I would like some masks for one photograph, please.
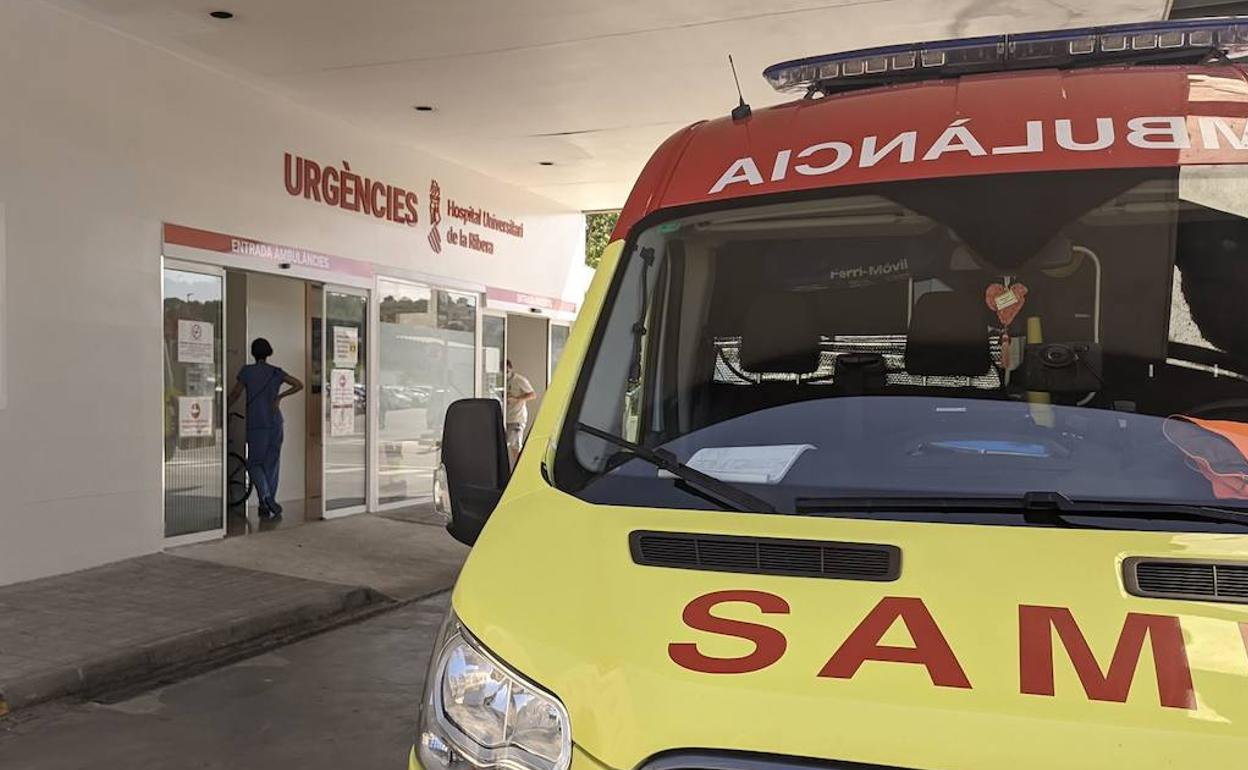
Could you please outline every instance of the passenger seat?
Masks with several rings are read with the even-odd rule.
[[[814,309],[808,295],[797,293],[776,293],[763,295],[754,300],[746,314],[739,353],[740,366],[745,373],[758,375],[781,374],[804,376],[815,372],[820,368],[821,352],[821,337],[816,325]],[[796,377],[792,380],[769,380],[747,385],[713,382],[708,385],[710,423],[719,422],[756,411],[812,397],[826,395],[827,387],[800,385]]]
[[[776,293],[761,296],[754,300],[746,316],[740,351],[740,363],[747,372],[759,374],[785,373],[799,375],[808,375],[818,370],[821,352],[821,338],[815,324],[815,314],[807,295],[799,293]]]

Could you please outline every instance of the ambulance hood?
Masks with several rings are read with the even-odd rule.
[[[1137,557],[1228,561],[1248,553],[1246,536],[894,522],[591,505],[545,486],[506,500],[469,556],[452,602],[465,627],[516,670],[555,693],[569,709],[573,743],[611,769],[628,770],[665,751],[716,750],[845,761],[919,770],[966,768],[1030,770],[1234,766],[1248,745],[1248,605],[1130,596],[1124,575]],[[895,553],[895,575],[874,579],[756,574],[785,568],[783,554],[748,572],[717,571],[713,548],[703,550],[702,569],[639,564],[637,532],[798,540],[821,550],[847,543]]]

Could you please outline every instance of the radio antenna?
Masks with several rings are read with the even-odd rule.
[[[739,104],[731,110],[731,118],[735,121],[742,120],[751,116],[752,112],[750,105],[745,102],[736,70],[732,55],[728,54],[728,59],[738,94]]]

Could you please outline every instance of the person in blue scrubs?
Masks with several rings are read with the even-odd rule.
[[[281,400],[303,389],[303,383],[280,368],[267,363],[273,352],[271,344],[264,338],[256,338],[250,346],[255,363],[241,367],[229,398],[230,405],[246,394],[247,467],[259,500],[260,517],[265,520],[280,518],[282,509],[276,500],[279,478],[280,456],[283,439],[283,420],[280,408]],[[288,386],[286,390],[281,390],[282,385]]]

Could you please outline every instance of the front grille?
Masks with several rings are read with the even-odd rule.
[[[1127,559],[1124,565],[1124,582],[1129,593],[1139,596],[1239,603],[1248,603],[1248,563],[1224,562],[1200,560],[1168,560],[1137,558]]]
[[[848,580],[895,581],[900,574],[901,552],[897,546],[806,540],[646,531],[636,531],[630,534],[630,548],[635,564],[651,566],[742,573],[813,577]]]

